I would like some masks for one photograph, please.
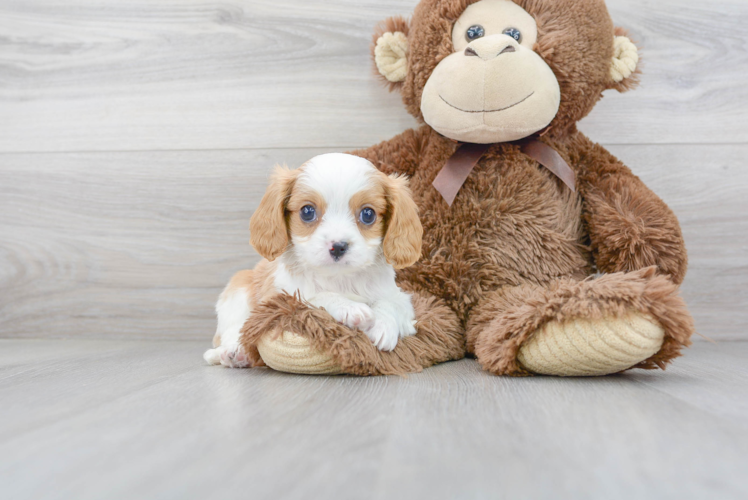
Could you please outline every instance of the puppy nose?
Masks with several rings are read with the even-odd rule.
[[[485,61],[493,59],[505,53],[516,52],[517,42],[511,37],[504,35],[495,35],[478,39],[470,43],[463,53],[467,56],[476,56]]]
[[[337,260],[344,255],[347,250],[349,246],[347,242],[334,242],[330,250],[330,254]]]

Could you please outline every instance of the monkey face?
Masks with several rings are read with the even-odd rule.
[[[534,18],[518,5],[510,0],[481,0],[470,5],[455,22],[452,33],[453,53],[440,61],[424,86],[420,106],[424,121],[441,134],[458,141],[487,144],[521,139],[541,130],[550,124],[559,110],[561,95],[559,84],[552,70],[533,49],[537,39],[537,26]]]
[[[623,29],[615,28],[603,0],[420,0],[410,21],[400,17],[388,18],[375,29],[373,51],[375,67],[391,90],[400,90],[407,111],[447,137],[464,142],[491,143],[517,140],[542,130],[552,137],[567,135],[575,130],[576,123],[589,113],[607,88],[623,92],[635,87],[638,80],[638,51]]]

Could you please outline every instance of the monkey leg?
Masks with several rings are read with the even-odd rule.
[[[471,313],[466,329],[468,351],[474,353],[483,368],[495,374],[517,376],[535,374],[566,376],[590,376],[611,374],[634,368],[653,369],[662,368],[680,354],[681,348],[689,345],[694,328],[692,319],[678,293],[678,288],[665,277],[656,274],[656,268],[652,267],[633,272],[611,274],[583,281],[560,279],[542,286],[530,284],[498,290],[485,298]]]
[[[254,367],[263,364],[279,371],[304,374],[336,374],[341,373],[366,376],[373,375],[401,374],[419,371],[434,364],[464,357],[465,350],[463,329],[457,316],[444,302],[423,292],[414,292],[412,298],[417,320],[416,335],[401,338],[393,352],[380,352],[365,334],[338,323],[324,310],[314,308],[289,295],[280,295],[254,309],[242,332],[242,345],[251,358]]]

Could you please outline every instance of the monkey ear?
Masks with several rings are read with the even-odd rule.
[[[614,88],[620,92],[624,92],[633,88],[638,84],[638,77],[640,73],[638,66],[640,57],[639,52],[636,46],[626,35],[626,31],[617,27],[613,41],[614,45],[614,51],[610,66],[610,88]]]
[[[250,219],[250,243],[260,255],[271,262],[285,251],[289,241],[285,217],[286,206],[295,182],[297,171],[291,171],[287,167],[276,166],[271,176],[271,182],[262,199],[257,209]]]
[[[401,17],[391,17],[379,24],[375,30],[373,39],[372,52],[377,72],[389,86],[390,90],[394,90],[400,87],[407,76],[408,64],[408,41],[407,37],[409,29],[408,21]]]

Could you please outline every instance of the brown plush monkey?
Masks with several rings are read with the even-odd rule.
[[[325,311],[312,309],[292,297],[280,296],[261,307],[245,325],[243,344],[256,363],[295,373],[340,372],[363,375],[405,373],[472,353],[486,370],[499,375],[603,375],[633,368],[663,368],[689,343],[694,324],[677,290],[686,272],[686,253],[678,221],[668,207],[617,159],[576,130],[576,123],[590,112],[606,89],[627,90],[636,86],[638,51],[622,30],[614,27],[603,0],[421,0],[409,22],[399,17],[386,20],[375,35],[373,54],[378,71],[393,90],[399,90],[407,110],[425,125],[357,153],[385,172],[408,174],[425,229],[421,261],[397,275],[402,288],[414,294],[419,334],[402,339],[393,353],[379,352],[364,335],[336,323]]]

